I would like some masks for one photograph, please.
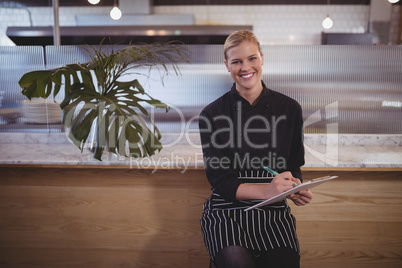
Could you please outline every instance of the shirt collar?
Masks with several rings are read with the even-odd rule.
[[[241,96],[239,94],[236,89],[236,83],[233,83],[230,93],[230,94],[236,104],[239,100],[241,102],[243,106],[251,106],[248,101]],[[267,105],[268,96],[269,94],[269,90],[265,85],[263,81],[261,81],[262,83],[263,89],[261,94],[257,102],[254,106]]]

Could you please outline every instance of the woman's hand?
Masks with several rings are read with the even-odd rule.
[[[241,184],[238,188],[236,194],[236,198],[239,200],[248,200],[252,199],[257,200],[262,200],[271,198],[275,196],[293,188],[293,182],[295,179],[290,172],[283,172],[283,173],[276,175],[272,181],[268,184]]]
[[[275,196],[289,190],[293,188],[293,181],[298,180],[294,178],[290,172],[284,172],[275,176],[274,178],[269,185],[271,189],[271,196]]]
[[[236,194],[236,198],[239,200],[248,200],[253,199],[262,200],[271,198],[277,195],[289,190],[293,188],[293,181],[297,184],[301,184],[300,179],[294,178],[290,172],[284,172],[275,176],[272,181],[268,184],[241,184],[238,188]],[[286,197],[290,199],[298,206],[303,205],[309,203],[313,196],[309,190],[304,190],[288,196]]]
[[[302,190],[298,192],[287,196],[287,198],[293,201],[295,205],[300,206],[302,206],[308,204],[312,200],[313,196],[312,192],[309,190]],[[297,185],[300,185],[301,183],[299,179],[294,179]]]

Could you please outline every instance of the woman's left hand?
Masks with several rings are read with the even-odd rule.
[[[293,201],[295,205],[300,206],[302,206],[308,204],[312,200],[313,196],[312,192],[309,190],[302,190],[298,192],[287,196],[287,198]],[[300,180],[298,179],[293,180],[295,181],[297,185],[301,184]]]

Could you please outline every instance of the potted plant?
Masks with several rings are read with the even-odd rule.
[[[131,79],[132,75],[140,73],[131,71],[140,68],[158,68],[162,70],[161,77],[169,73],[170,66],[178,76],[179,72],[178,63],[189,62],[189,50],[182,44],[169,42],[138,45],[129,45],[115,51],[108,52],[101,45],[97,48],[86,46],[86,51],[91,55],[91,61],[84,63],[74,63],[50,70],[40,70],[29,72],[23,75],[19,81],[19,85],[23,88],[22,92],[28,99],[37,98],[48,98],[51,94],[56,97],[64,86],[64,99],[60,104],[63,113],[61,122],[65,125],[70,140],[82,151],[89,138],[90,133],[94,132],[93,150],[95,159],[101,160],[102,155],[105,150],[125,157],[148,157],[163,149],[160,142],[161,134],[147,109],[149,107],[163,108],[168,112],[170,106],[148,95],[137,78]],[[130,74],[130,81],[122,81],[121,77]]]

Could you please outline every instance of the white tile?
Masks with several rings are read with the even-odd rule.
[[[313,45],[320,44],[322,28],[321,23],[328,11],[334,21],[334,27],[329,31],[333,32],[337,31],[352,32],[367,30],[369,15],[369,6],[355,5],[300,5],[294,6],[282,5],[222,6],[213,6],[157,6],[152,9],[155,14],[193,14],[195,19],[195,24],[219,24],[226,25],[231,24],[246,25],[244,24],[253,25],[255,32],[263,43],[288,44],[289,42],[296,44],[308,44]],[[70,26],[75,25],[75,14],[109,14],[109,7],[89,7],[85,8],[63,7],[60,10],[60,25],[65,26]],[[19,9],[8,9],[6,13],[0,8],[1,23],[0,28],[1,33],[5,34],[4,21],[7,25],[24,26],[29,26],[29,18],[26,11]],[[38,8],[30,8],[32,15],[32,21],[34,26],[45,26],[53,24],[53,16],[52,9],[47,7],[42,7]],[[393,14],[392,19],[394,24],[398,22],[399,16],[399,5],[397,8],[393,8]],[[395,35],[395,26],[391,26],[390,31]],[[289,35],[296,36],[292,41],[288,39]]]

